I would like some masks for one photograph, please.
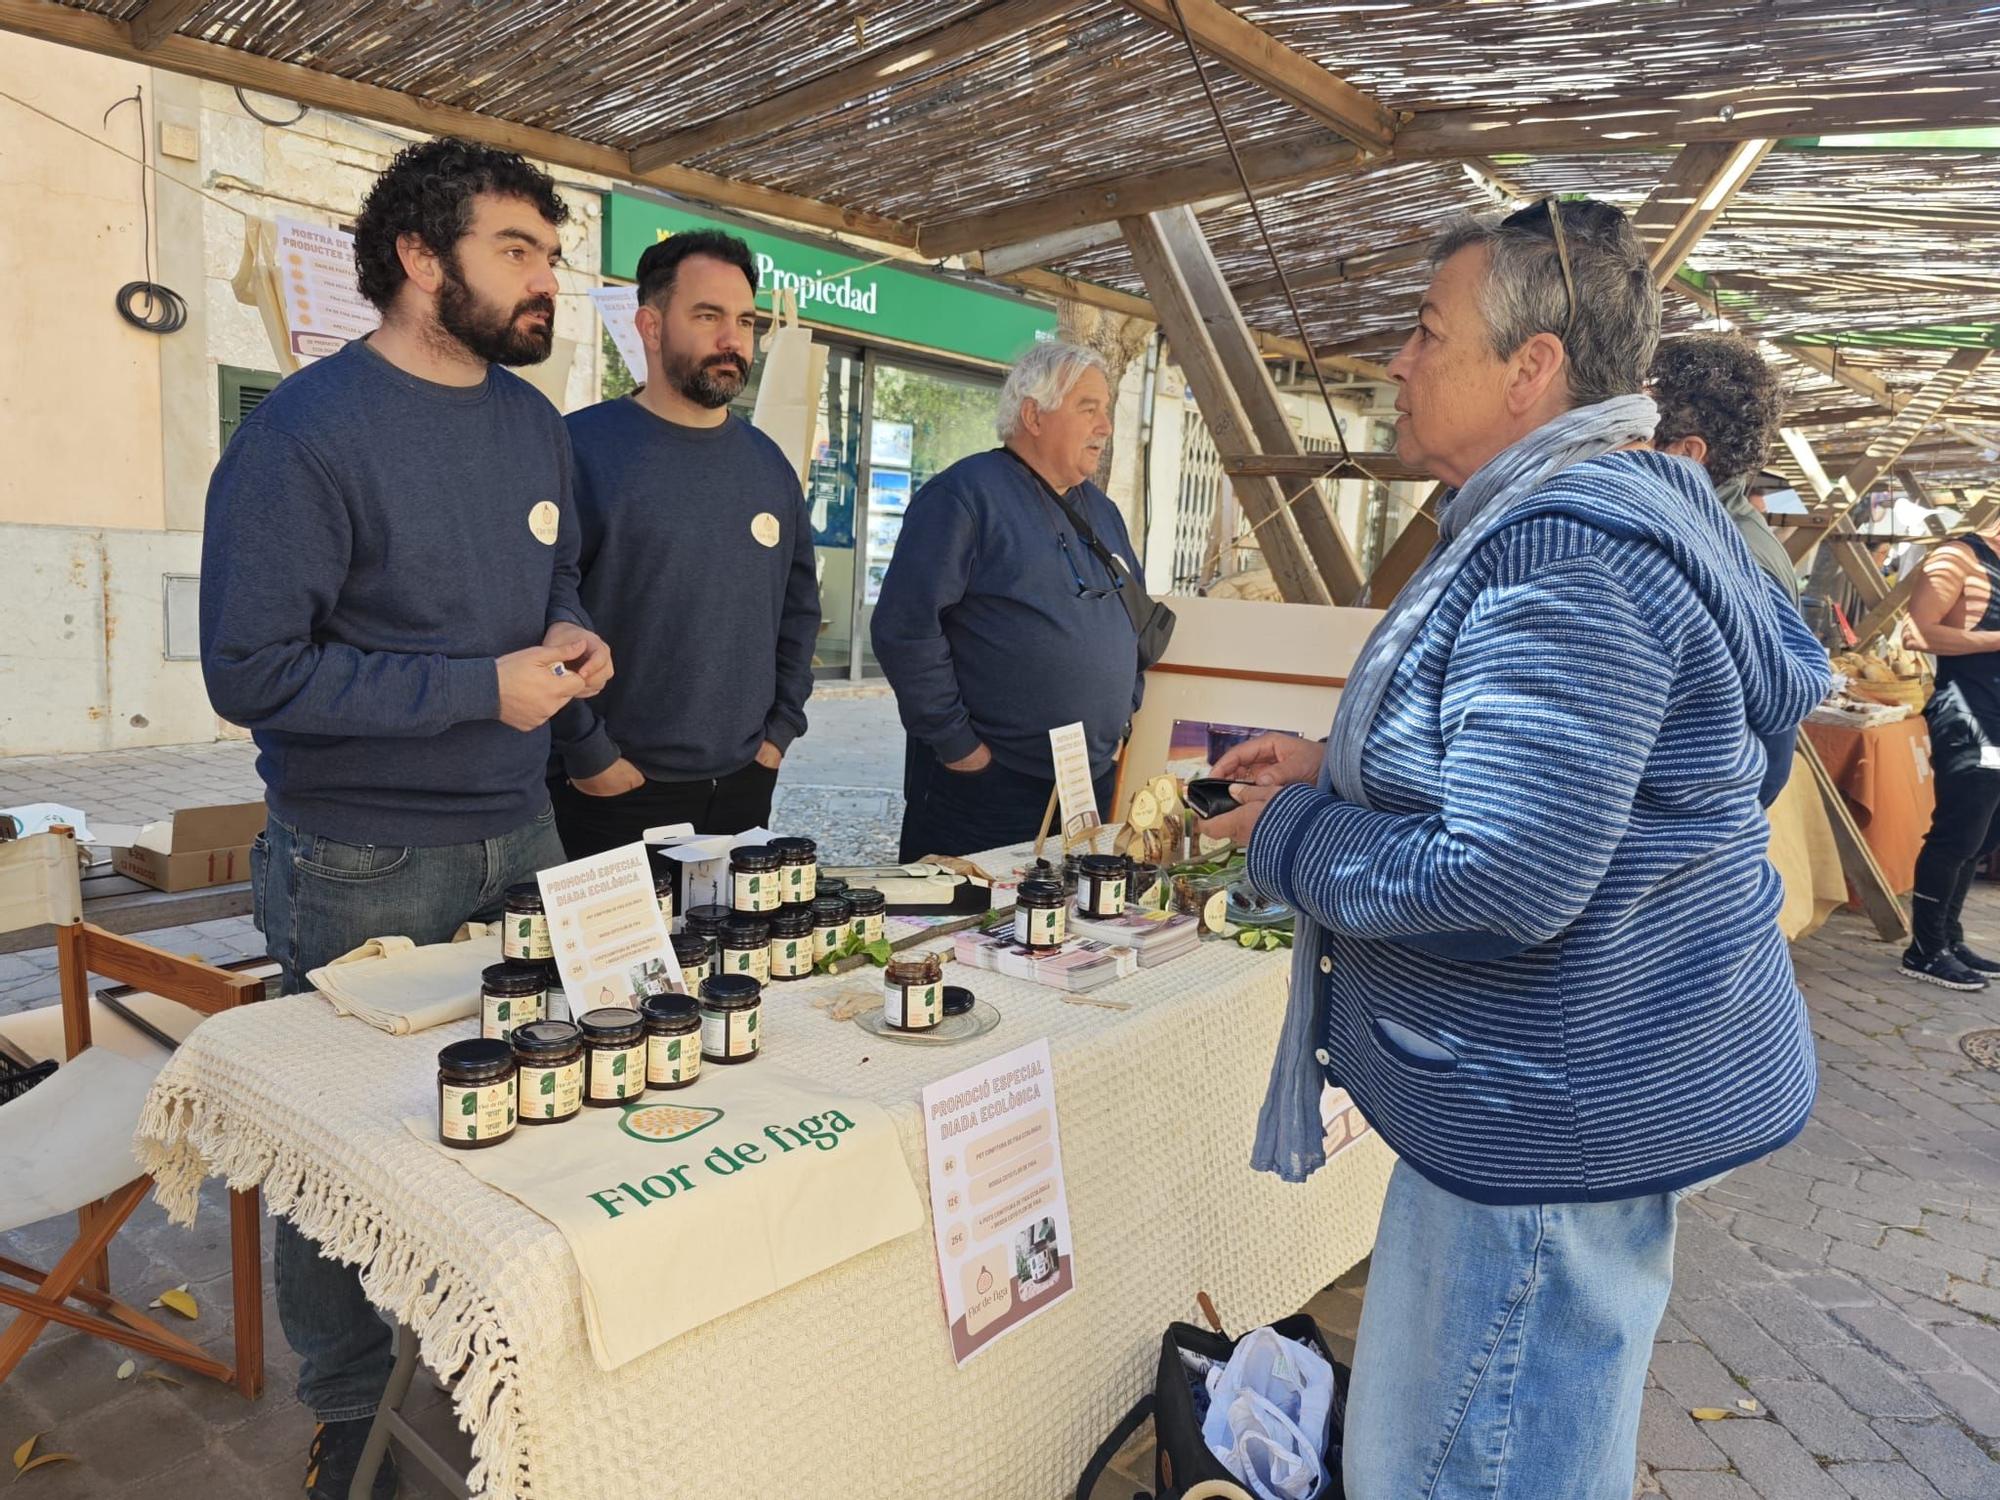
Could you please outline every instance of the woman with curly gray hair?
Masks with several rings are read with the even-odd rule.
[[[1746,496],[1748,484],[1761,468],[1782,419],[1783,405],[1778,380],[1752,340],[1737,334],[1701,333],[1666,340],[1660,346],[1651,368],[1649,387],[1660,413],[1652,444],[1660,451],[1688,458],[1705,468],[1717,494],[1759,566],[1779,582],[1796,604],[1799,596],[1798,569]]]

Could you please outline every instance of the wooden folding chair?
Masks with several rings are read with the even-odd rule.
[[[47,1272],[0,1256],[0,1280],[0,1303],[19,1310],[0,1336],[0,1382],[10,1375],[48,1323],[66,1325],[234,1386],[253,1400],[262,1389],[264,1369],[258,1191],[230,1193],[235,1362],[226,1363],[110,1294],[108,1245],[152,1185],[135,1160],[132,1138],[158,1067],[92,1044],[88,976],[99,973],[212,1015],[261,995],[262,982],[105,932],[82,921],[76,845],[66,829],[0,844],[0,932],[51,922],[57,933],[65,1060],[52,1076],[0,1107],[0,1233],[72,1211],[78,1215],[79,1236]]]

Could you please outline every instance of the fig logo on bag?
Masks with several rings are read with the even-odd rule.
[[[653,1103],[646,1103],[628,1107],[619,1121],[620,1129],[636,1139],[657,1144],[673,1143],[687,1138],[722,1119],[725,1113],[721,1109]]]

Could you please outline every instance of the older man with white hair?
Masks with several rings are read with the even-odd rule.
[[[967,853],[1034,837],[1054,787],[1048,730],[1080,720],[1084,727],[1100,808],[1108,809],[1113,760],[1142,693],[1138,637],[1121,592],[1144,588],[1124,522],[1110,498],[1091,481],[1111,433],[1113,396],[1103,361],[1090,350],[1057,341],[1034,345],[1015,365],[1002,388],[996,424],[1002,447],[963,459],[928,481],[910,505],[873,619],[872,645],[896,694],[907,739],[901,858]]]

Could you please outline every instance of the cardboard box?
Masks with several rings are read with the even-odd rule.
[[[177,892],[244,881],[249,878],[249,845],[266,824],[266,807],[261,801],[235,804],[189,808],[177,811],[170,820],[152,823],[142,828],[132,846],[114,851],[113,868],[119,873],[163,891]]]
[[[685,913],[690,907],[709,904],[730,905],[734,894],[728,855],[736,846],[768,843],[773,836],[768,829],[756,828],[739,835],[696,836],[691,825],[685,823],[645,829],[643,837],[654,860],[664,859],[676,872],[675,928],[680,931]]]

